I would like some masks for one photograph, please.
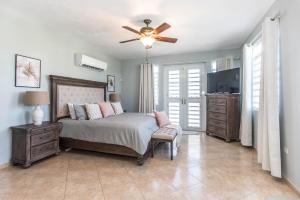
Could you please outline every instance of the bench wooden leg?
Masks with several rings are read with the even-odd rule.
[[[173,160],[173,142],[174,141],[170,142],[171,148],[171,160]]]

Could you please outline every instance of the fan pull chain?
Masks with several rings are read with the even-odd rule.
[[[146,51],[146,61],[145,59],[147,65],[148,63],[149,65],[149,49],[145,49]]]

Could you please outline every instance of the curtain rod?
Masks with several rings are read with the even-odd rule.
[[[162,64],[159,66],[167,66],[178,65],[193,64],[205,64],[209,62],[206,61],[200,61],[196,62],[188,62],[176,63],[172,63]]]
[[[273,21],[277,20],[275,19],[280,19],[281,18],[281,14],[279,13],[278,13],[272,18],[270,19]]]

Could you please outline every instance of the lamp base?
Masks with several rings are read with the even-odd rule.
[[[44,113],[40,106],[36,106],[32,113],[32,118],[34,126],[35,125],[41,125],[43,121]]]

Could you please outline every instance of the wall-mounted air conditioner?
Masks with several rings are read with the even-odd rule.
[[[81,54],[75,54],[75,65],[79,66],[93,69],[101,71],[105,71],[107,68],[107,63],[104,62],[94,58]]]

